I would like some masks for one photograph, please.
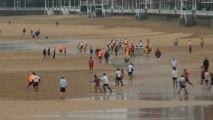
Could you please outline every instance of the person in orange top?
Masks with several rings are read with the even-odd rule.
[[[30,84],[34,84],[33,83],[34,72],[31,72],[29,76],[28,81],[29,81],[28,88],[32,85]]]
[[[102,58],[103,54],[101,50],[102,49],[99,49],[98,54],[99,63],[102,63]]]

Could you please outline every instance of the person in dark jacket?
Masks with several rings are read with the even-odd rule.
[[[161,53],[159,49],[157,49],[155,53],[155,55],[157,58],[157,62],[159,62],[161,55]]]
[[[107,65],[109,63],[109,59],[110,55],[108,51],[107,50],[104,54],[105,62]]]
[[[207,70],[208,70],[210,64],[209,63],[209,59],[208,61],[207,56],[203,62],[203,65],[206,71]]]

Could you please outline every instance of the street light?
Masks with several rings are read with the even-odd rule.
[[[4,2],[4,9],[6,6],[7,2]]]

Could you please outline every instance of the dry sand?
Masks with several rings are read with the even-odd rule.
[[[160,63],[160,68],[154,68],[159,65],[153,59],[139,64],[135,59],[136,70],[135,74],[136,79],[148,79],[152,76],[165,77],[165,79],[169,79],[171,71],[170,68],[170,60],[174,57],[178,59],[178,64],[181,73],[183,68],[187,68],[189,71],[194,84],[199,85],[200,66],[204,58],[207,56],[211,64],[213,60],[213,40],[213,30],[210,28],[202,27],[198,26],[189,28],[178,27],[176,23],[165,21],[150,20],[142,21],[137,21],[133,18],[129,17],[116,17],[92,19],[79,16],[24,16],[19,17],[0,17],[0,28],[2,32],[0,35],[0,42],[15,41],[35,42],[39,40],[44,41],[60,39],[66,39],[83,40],[87,43],[95,48],[98,46],[104,48],[107,43],[113,38],[128,38],[129,41],[133,43],[138,43],[140,39],[144,40],[149,37],[155,49],[159,47],[163,54]],[[158,101],[154,102],[146,101],[123,101],[118,103],[115,101],[101,101],[97,102],[81,101],[56,101],[59,97],[58,88],[58,84],[59,80],[62,75],[68,80],[69,86],[67,94],[67,98],[78,98],[87,97],[90,93],[90,87],[91,83],[88,81],[92,79],[88,72],[88,66],[87,64],[89,55],[77,55],[76,48],[76,44],[65,44],[68,50],[68,56],[66,57],[57,55],[57,59],[42,60],[42,49],[38,47],[36,50],[14,51],[1,51],[0,54],[0,108],[0,119],[13,119],[9,116],[24,115],[31,115],[37,113],[44,113],[69,110],[100,109],[124,108],[145,107],[166,107],[190,105],[202,105],[213,104],[211,101],[189,101],[185,102],[175,101]],[[34,93],[32,87],[28,90],[26,89],[27,83],[27,79],[29,71],[36,71],[40,76],[42,80],[40,87],[40,91],[38,94]],[[110,65],[101,65],[97,64],[95,67],[95,73],[100,76],[104,72],[108,73],[112,84],[113,82],[115,69]],[[38,39],[31,39],[30,30],[34,30],[39,28],[41,31],[41,37]],[[193,54],[189,56],[187,49],[188,39],[192,40],[193,50]],[[172,45],[175,38],[180,38],[180,46],[175,49]],[[129,89],[135,88],[146,87],[141,84],[134,84],[132,85],[126,85]],[[199,45],[201,36],[205,41],[205,47],[201,48]],[[22,30],[24,27],[27,31],[27,35],[22,35]],[[150,86],[157,86],[162,83],[150,83]],[[145,73],[140,72],[153,67],[149,72]],[[56,27],[55,21],[59,21],[59,27]],[[49,36],[48,40],[43,39],[45,36]],[[8,20],[11,20],[12,24],[8,25]],[[47,47],[52,47],[55,45],[44,45]],[[212,65],[209,72],[213,71]],[[161,72],[161,68],[166,68]],[[113,85],[113,90],[117,88]],[[128,79],[126,75],[124,79]],[[94,104],[97,104],[94,109]]]

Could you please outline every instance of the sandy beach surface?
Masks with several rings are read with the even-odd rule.
[[[207,86],[200,84],[200,66],[206,56],[210,62],[209,72],[213,72],[212,64],[213,58],[213,32],[212,28],[198,26],[192,27],[180,27],[174,22],[155,20],[138,21],[131,17],[122,16],[105,18],[87,18],[83,16],[72,15],[70,16],[31,16],[9,17],[0,17],[0,88],[0,119],[5,120],[44,120],[48,120],[51,118],[34,118],[29,116],[34,115],[47,114],[56,112],[71,111],[99,110],[127,108],[159,108],[185,106],[208,106],[213,104],[213,92],[209,91]],[[140,55],[130,61],[134,63],[135,68],[134,73],[134,80],[129,82],[127,72],[127,66],[122,66],[125,72],[124,81],[124,86],[115,86],[114,82],[116,67],[113,67],[111,60],[109,65],[103,64],[98,64],[94,55],[95,64],[94,73],[101,77],[104,72],[108,74],[113,92],[112,94],[108,93],[104,94],[98,93],[94,93],[94,83],[90,82],[93,78],[88,69],[89,50],[85,53],[78,55],[77,44],[82,41],[95,49],[98,47],[104,51],[107,45],[113,38],[118,39],[122,39],[126,38],[131,43],[138,44],[140,40],[146,41],[147,37],[150,40],[155,51],[158,47],[162,52],[162,56],[158,64],[152,52],[149,60],[145,60],[144,56]],[[170,61],[175,57],[178,62],[178,75],[182,74],[183,69],[186,68],[190,74],[190,79],[194,86],[187,86],[190,95],[185,96],[184,94],[178,95],[177,88],[173,89],[172,82]],[[42,52],[43,48],[51,48],[51,53],[54,47],[58,47],[60,45],[64,45],[67,49],[67,56],[56,54],[56,59],[51,59],[43,60]],[[39,88],[39,93],[34,92],[32,86],[27,90],[28,76],[31,71],[35,71],[41,78],[41,82]],[[68,89],[66,95],[67,100],[63,101],[59,100],[59,81],[62,75],[68,82]],[[32,39],[30,31],[40,29],[41,33],[40,37]],[[193,50],[191,56],[188,52],[188,40],[192,41]],[[175,38],[179,38],[179,44],[177,48],[172,45]],[[204,48],[200,47],[201,37],[205,40]],[[26,33],[24,36],[21,30],[26,29]],[[123,49],[118,55],[123,56]],[[60,23],[56,27],[56,21]],[[8,23],[9,19],[11,22],[10,26]],[[63,119],[59,117],[53,119]],[[114,58],[115,54],[110,55]]]

